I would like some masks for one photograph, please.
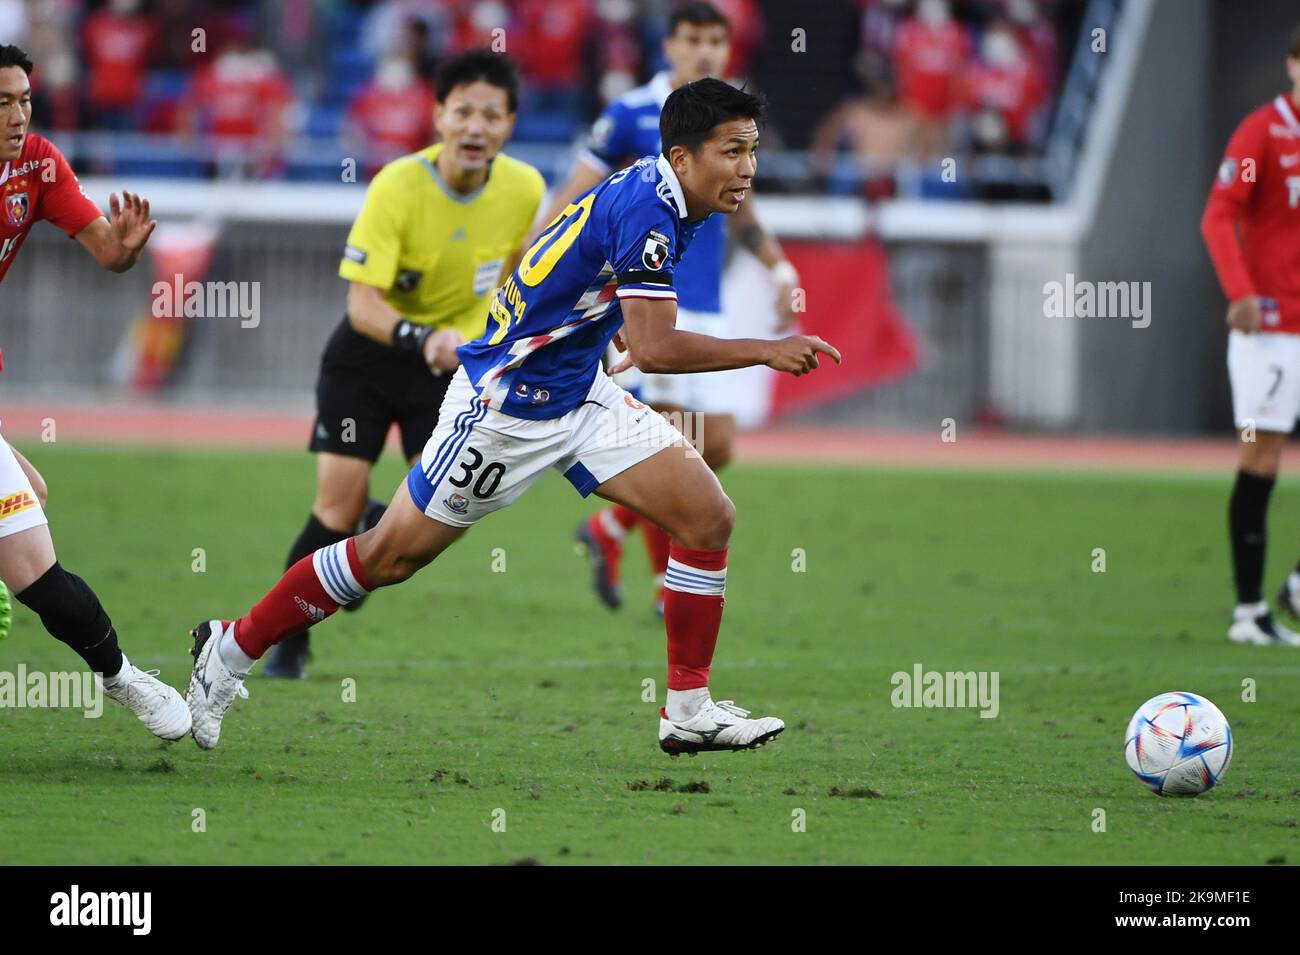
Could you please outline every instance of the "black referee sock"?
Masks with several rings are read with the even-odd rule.
[[[1266,477],[1238,471],[1229,507],[1229,524],[1238,604],[1252,604],[1261,602],[1266,543],[1266,518],[1269,501],[1276,477]]]
[[[38,615],[48,632],[80,655],[90,669],[107,677],[115,676],[122,668],[123,658],[112,623],[95,593],[81,578],[68,572],[56,561],[47,572],[15,597]]]
[[[342,541],[353,535],[351,530],[342,532],[336,531],[326,526],[312,513],[303,529],[294,543],[287,559],[286,570],[304,557],[309,556],[317,550]]]

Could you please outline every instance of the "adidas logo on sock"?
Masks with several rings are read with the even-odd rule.
[[[314,622],[319,622],[325,619],[326,615],[324,611],[306,601],[295,594],[294,600],[306,616]]]

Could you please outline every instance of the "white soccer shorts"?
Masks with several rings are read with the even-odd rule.
[[[49,523],[28,478],[8,445],[0,435],[0,538],[4,538],[28,529]]]
[[[563,416],[543,421],[518,418],[484,406],[461,368],[456,372],[441,406],[438,425],[426,445],[418,464],[409,472],[407,484],[411,497],[427,516],[448,524],[467,527],[515,501],[549,468],[562,473],[582,496],[587,497],[598,485],[667,447],[687,445],[684,436],[658,413],[636,399],[599,370],[583,403]]]
[[[654,406],[674,405],[687,411],[711,414],[733,414],[732,400],[728,396],[726,376],[734,374],[731,370],[686,374],[640,374],[636,385],[641,399]],[[723,314],[699,312],[678,309],[676,327],[681,330],[723,338],[729,337],[728,325]],[[619,383],[627,388],[632,386],[620,377]]]
[[[1234,330],[1229,335],[1227,362],[1232,393],[1234,417],[1238,429],[1252,426],[1258,431],[1290,433],[1300,412],[1300,335],[1277,332],[1242,333]]]

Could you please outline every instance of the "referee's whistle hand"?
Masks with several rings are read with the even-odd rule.
[[[444,329],[433,332],[424,341],[424,356],[430,368],[440,373],[448,373],[456,370],[460,364],[456,349],[466,341],[459,332],[451,329]]]

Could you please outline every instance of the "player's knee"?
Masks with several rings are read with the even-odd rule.
[[[1247,473],[1263,477],[1273,477],[1278,473],[1282,452],[1285,445],[1286,435],[1269,432],[1259,432],[1254,441],[1243,441],[1241,445],[1240,468]]]
[[[415,555],[381,533],[378,527],[359,535],[356,539],[357,555],[371,589],[402,583],[427,564],[428,560],[420,555]]]
[[[720,550],[727,547],[735,525],[736,513],[734,505],[725,493],[719,492],[717,499],[709,508],[690,522],[690,526],[680,533],[672,536],[684,545],[693,549],[710,550]]]

